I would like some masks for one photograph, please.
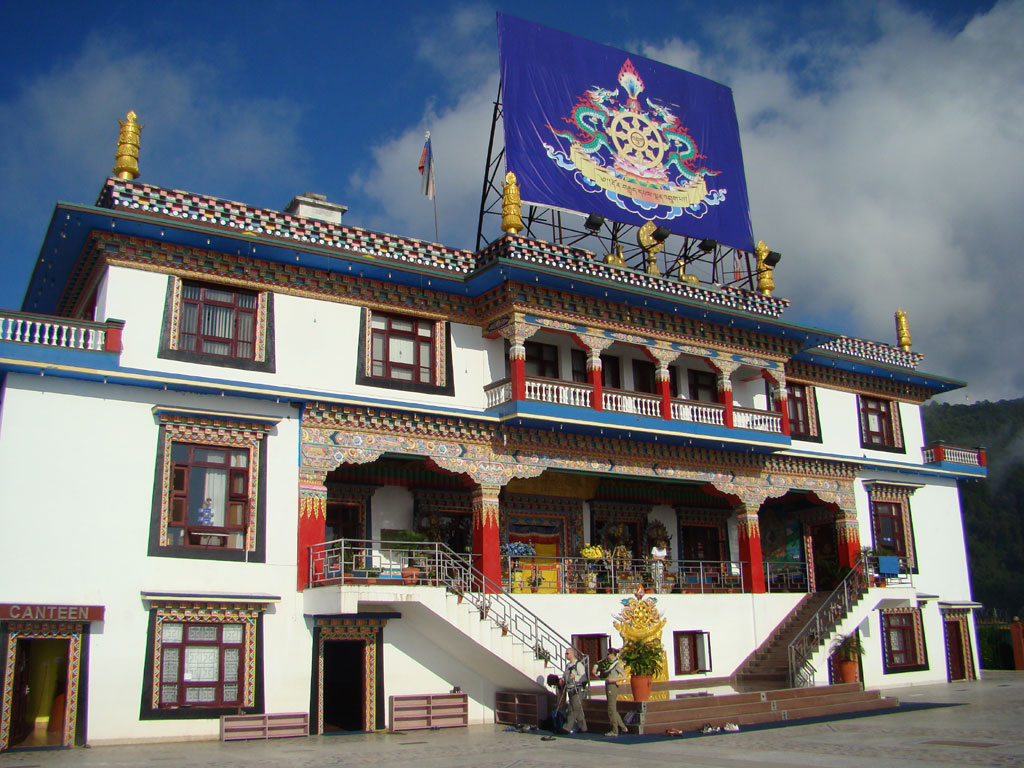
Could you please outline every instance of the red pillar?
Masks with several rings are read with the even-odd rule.
[[[1024,626],[1019,619],[1010,623],[1011,641],[1015,670],[1024,670]]]
[[[790,436],[791,432],[791,428],[788,407],[788,394],[785,386],[779,386],[776,390],[776,405],[781,417],[781,431],[783,435]]]
[[[513,339],[510,345],[510,366],[512,397],[512,401],[526,400],[525,381],[525,346],[521,340]]]
[[[603,411],[602,378],[602,365],[599,349],[592,348],[588,350],[587,370],[589,382],[592,388],[592,409],[598,411]]]
[[[724,425],[728,428],[732,429],[734,424],[733,417],[733,409],[732,386],[730,378],[728,373],[719,372],[717,378],[719,399],[724,408]]]
[[[859,528],[855,511],[845,511],[836,519],[836,525],[838,545],[838,562],[841,567],[853,568],[861,557],[861,546],[859,536]]]
[[[746,591],[753,593],[762,593],[766,591],[758,518],[756,513],[739,512],[738,521],[738,529],[739,551],[743,572],[744,583]]]
[[[945,449],[945,446],[943,442],[939,441],[933,447],[933,457],[935,462],[939,462],[944,461],[945,457],[944,453]]]
[[[104,351],[120,353],[123,349],[122,342],[122,332],[126,322],[122,320],[107,318],[106,325]]]
[[[472,497],[473,525],[473,563],[475,568],[483,574],[487,581],[482,585],[475,586],[485,592],[496,592],[501,590],[501,566],[499,524],[499,498],[500,486],[480,486],[474,490]]]
[[[297,575],[298,590],[301,591],[310,585],[310,547],[324,542],[327,491],[326,486],[320,483],[307,481],[299,481],[299,503]],[[317,567],[323,567],[321,562]]]
[[[659,362],[656,371],[656,380],[658,393],[661,399],[661,415],[664,420],[672,420],[671,407],[671,379],[667,363]]]

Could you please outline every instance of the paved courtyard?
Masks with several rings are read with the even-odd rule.
[[[655,739],[632,737],[615,740],[592,735],[541,740],[543,733],[527,734],[505,731],[503,726],[487,725],[439,731],[415,731],[403,734],[355,734],[274,741],[204,742],[17,751],[0,754],[0,768],[38,768],[60,766],[83,768],[146,766],[253,768],[321,768],[333,766],[385,766],[414,764],[417,768],[544,768],[582,766],[604,768],[671,765],[716,768],[755,768],[901,766],[1024,766],[1024,672],[987,672],[985,681],[904,688],[885,691],[915,708],[904,712],[731,733]]]

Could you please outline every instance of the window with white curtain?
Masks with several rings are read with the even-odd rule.
[[[181,310],[179,350],[252,360],[254,356],[257,303],[257,293],[220,286],[205,285],[200,283],[183,282],[181,292]]]
[[[174,442],[171,448],[170,516],[168,522],[168,544],[174,546],[237,549],[244,548],[249,505],[249,472],[250,452],[248,448],[233,448]]]

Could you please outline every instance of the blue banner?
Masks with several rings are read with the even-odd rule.
[[[610,220],[641,225],[651,220],[681,235],[712,239],[743,250],[754,249],[737,119],[731,89],[692,73],[499,13],[498,24],[502,82],[506,168],[517,175],[523,201],[581,212],[602,214]]]

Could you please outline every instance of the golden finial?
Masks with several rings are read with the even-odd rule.
[[[637,233],[637,241],[640,246],[647,254],[652,255],[657,253],[664,249],[664,241],[658,241],[652,236],[657,228],[653,221],[648,221],[640,227]]]
[[[130,180],[137,178],[139,174],[138,160],[140,144],[140,132],[144,126],[137,122],[137,114],[133,111],[128,111],[125,122],[119,120],[120,131],[113,174],[121,179]]]
[[[906,312],[900,306],[895,313],[895,319],[897,335],[897,342],[899,347],[906,352],[910,350],[912,343],[907,316]]]
[[[766,263],[771,250],[761,239],[755,249],[755,254],[757,262],[757,291],[762,293],[770,297],[775,288],[773,277],[773,267]]]
[[[520,192],[514,172],[510,171],[506,173],[502,199],[502,230],[507,233],[516,234],[524,228],[521,216],[521,201]]]
[[[617,243],[614,251],[607,254],[604,258],[604,262],[609,265],[612,266],[624,268],[627,266],[623,255],[623,246]]]

